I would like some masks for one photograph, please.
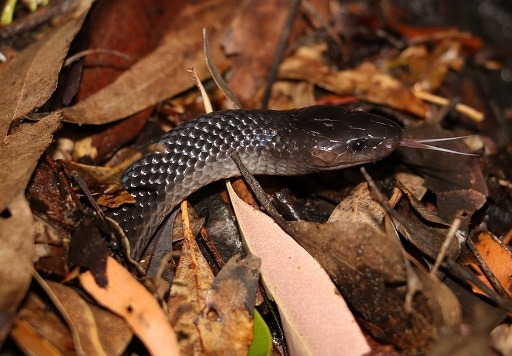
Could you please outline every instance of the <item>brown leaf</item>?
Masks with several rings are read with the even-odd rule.
[[[26,115],[34,109],[39,107],[46,102],[55,89],[63,61],[67,53],[70,42],[81,27],[84,18],[92,2],[87,0],[77,2],[78,6],[73,13],[70,21],[54,30],[42,40],[36,42],[24,50],[0,69],[0,81],[3,85],[0,101],[0,139],[4,138],[8,133],[12,122]]]
[[[465,212],[468,221],[475,211],[481,208],[485,202],[488,191],[479,160],[475,157],[454,155],[436,151],[404,148],[399,151],[405,163],[425,178],[425,187],[436,193],[438,214],[440,218],[448,222],[452,221],[461,210]],[[441,129],[436,125],[425,124],[417,127],[408,127],[404,132],[404,137],[421,138],[435,138],[452,137],[456,135]],[[462,152],[467,152],[468,148],[461,140],[444,143],[443,147]]]
[[[0,148],[0,167],[3,183],[0,187],[0,211],[6,208],[10,203],[14,197],[24,192],[32,174],[42,153],[52,141],[54,132],[57,128],[61,118],[60,114],[52,114],[35,123],[31,123],[23,124],[19,127],[11,134],[3,139]]]
[[[83,69],[76,101],[80,101],[109,85],[126,70],[154,49],[162,38],[162,34],[174,25],[186,3],[161,0],[117,0],[99,2],[91,14],[90,19],[91,26],[90,30],[88,48],[92,50],[103,49],[107,52],[91,54],[84,59]],[[89,145],[91,149],[87,152],[74,152],[74,157],[83,158],[87,154],[86,161],[92,163],[102,162],[118,148],[124,146],[138,135],[152,112],[153,106],[133,115],[126,119],[109,126],[92,128],[93,133],[75,147]],[[116,55],[117,52],[125,56]]]
[[[198,318],[197,323],[205,353],[213,354],[247,355],[253,336],[253,312],[258,284],[261,261],[257,256],[250,255],[242,259],[237,255],[228,261],[215,278],[207,294],[204,308]]]
[[[79,90],[77,94],[77,101],[80,101],[109,85],[121,74],[145,55],[149,54],[158,44],[162,39],[161,35],[166,29],[174,25],[173,21],[182,14],[183,3],[171,3],[164,0],[113,0],[101,2],[91,11],[90,21],[93,25],[90,30],[88,45],[88,49],[101,49],[107,51],[100,53],[94,53],[84,58],[82,75]],[[123,56],[116,55],[116,52],[125,55]],[[158,8],[158,11],[151,11]]]
[[[63,235],[67,235],[68,229],[76,227],[77,223],[76,215],[79,208],[78,204],[70,183],[60,166],[48,155],[44,155],[37,166],[31,178],[26,194],[34,214],[38,216],[54,227],[58,227],[62,231]]]
[[[331,214],[328,221],[333,222],[337,220],[342,220],[348,222],[364,222],[372,225],[378,229],[382,227],[382,220],[385,213],[381,206],[374,199],[368,187],[368,183],[360,183],[345,199],[338,204]]]
[[[427,222],[433,223],[440,226],[445,227],[449,227],[449,223],[448,223],[436,215],[433,211],[429,209],[418,199],[417,199],[415,195],[399,182],[398,181],[397,185],[401,190],[408,198],[411,205],[419,216]]]
[[[76,228],[83,213],[80,209],[80,205],[71,187],[70,183],[62,170],[46,153],[34,171],[26,191],[26,195],[35,218],[36,233],[35,238],[36,260],[35,269],[41,273],[50,273],[56,278],[64,278],[68,271],[67,258],[69,235],[69,231]]]
[[[90,217],[86,217],[80,224],[76,230],[72,232],[67,261],[71,266],[78,266],[86,268],[93,274],[97,284],[105,288],[108,282],[105,275],[106,260],[110,252],[107,243],[102,236],[98,227],[94,219]]]
[[[445,222],[432,212],[430,211],[419,202],[413,199],[412,195],[408,195],[409,200],[405,199],[401,199],[396,208],[401,215],[407,220],[407,226],[402,225],[399,221],[393,220],[398,231],[409,241],[421,251],[434,258],[438,255],[442,245],[445,240],[449,230],[449,224]],[[460,242],[455,238],[448,247],[447,256],[457,258],[460,252]]]
[[[443,83],[449,70],[454,69],[459,70],[464,63],[461,54],[461,42],[453,40],[446,40],[438,44],[432,52],[426,56],[418,58],[413,56],[408,58],[410,69],[408,73],[409,79],[415,85],[415,89],[420,89],[430,92],[436,92]]]
[[[23,194],[20,194],[12,200],[5,210],[3,210],[0,216],[0,240],[2,244],[0,251],[0,312],[7,316],[13,316],[24,297],[29,287],[32,278],[33,264],[33,247],[35,230],[31,211]],[[6,335],[2,333],[0,336],[0,344],[3,344],[3,340]]]
[[[89,307],[95,319],[97,325],[97,329],[100,331],[99,335],[100,341],[107,355],[121,355],[132,339],[133,335],[126,322],[119,316],[92,303],[89,303]]]
[[[431,309],[424,295],[418,294],[414,297],[411,310],[405,309],[405,300],[407,292],[405,266],[402,252],[395,240],[385,236],[382,232],[365,223],[338,221],[324,224],[305,222],[290,222],[290,228],[294,233],[295,239],[316,259],[320,261],[356,314],[361,317],[367,330],[377,339],[393,344],[401,350],[427,350],[431,345],[437,332],[438,325],[435,320],[442,320],[439,310]]]
[[[72,289],[59,283],[48,281],[46,282],[54,295],[59,301],[69,317],[69,321],[72,325],[67,326],[76,329],[77,338],[75,346],[77,352],[82,351],[88,355],[107,355],[100,342],[99,333],[93,315],[91,311],[81,296]]]
[[[92,302],[88,303],[71,288],[54,282],[47,282],[51,292],[67,315],[63,318],[52,303],[33,292],[29,293],[20,311],[11,335],[22,349],[40,347],[56,348],[63,355],[80,352],[73,345],[73,339],[69,328],[73,328],[79,342],[79,349],[85,349],[90,354],[100,354],[117,355],[122,354],[132,337],[132,333],[122,318],[98,306]],[[32,329],[34,334],[31,341],[24,336]],[[22,328],[23,334],[18,336],[20,330],[16,328]],[[64,320],[68,320],[72,325],[66,325]]]
[[[299,48],[295,54],[287,59],[281,64],[279,74],[281,79],[292,79],[303,80],[340,95],[354,95],[374,103],[385,104],[390,107],[412,113],[422,118],[426,118],[427,106],[413,95],[409,88],[405,87],[401,82],[384,73],[372,63],[364,62],[354,69],[334,72],[327,66],[322,57],[322,53],[325,49],[325,45]]]
[[[243,10],[223,36],[221,43],[225,50],[226,54],[233,58],[233,73],[229,84],[231,89],[235,92],[245,107],[255,107],[260,103],[263,90],[267,80],[279,39],[278,34],[282,33],[286,19],[289,13],[290,3],[282,0],[271,0],[267,1],[248,1]]]
[[[214,279],[214,275],[194,239],[183,239],[182,255],[176,269],[175,274],[171,288],[171,294],[167,303],[169,316],[172,325],[177,334],[180,335],[179,342],[180,349],[183,354],[197,354],[203,352],[198,329],[195,322],[204,305],[207,293]]]
[[[508,324],[501,324],[492,331],[490,336],[492,348],[496,350],[503,355],[508,355],[512,354],[512,325]]]
[[[163,39],[161,45],[121,75],[115,82],[79,103],[62,111],[66,121],[81,124],[99,124],[112,122],[142,110],[156,103],[195,86],[184,69],[192,65],[196,70],[199,78],[203,79],[209,76],[204,59],[202,33],[202,27],[209,28],[211,49],[217,65],[221,71],[226,68],[227,63],[219,49],[217,25],[229,23],[236,12],[238,2],[233,0],[222,0],[197,3],[189,3],[181,16],[177,19],[173,30],[168,32]]]
[[[52,304],[47,300],[42,298],[34,292],[29,292],[24,303],[18,314],[18,319],[27,324],[38,333],[43,340],[59,350],[60,354],[68,354],[74,351],[73,340],[70,332],[62,319],[57,313]]]

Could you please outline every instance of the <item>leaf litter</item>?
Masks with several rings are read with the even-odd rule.
[[[133,200],[119,187],[118,176],[135,158],[154,148],[149,145],[160,131],[201,113],[202,101],[184,68],[193,66],[217,109],[231,106],[211,83],[204,56],[202,28],[208,28],[211,58],[246,108],[258,107],[268,84],[273,86],[269,107],[279,109],[324,103],[371,111],[398,119],[409,138],[438,138],[483,133],[491,137],[508,136],[484,98],[466,64],[488,44],[468,32],[406,24],[399,5],[390,5],[378,16],[375,7],[314,1],[303,4],[290,32],[275,83],[266,83],[278,43],[290,6],[276,0],[246,3],[221,0],[172,4],[150,0],[132,3],[115,2],[95,4],[87,21],[92,31],[78,34],[91,2],[78,2],[60,22],[56,21],[34,42],[0,66],[2,147],[0,159],[4,180],[2,192],[0,286],[2,320],[0,338],[4,349],[27,352],[117,354],[121,353],[188,354],[222,353],[247,354],[253,339],[253,320],[256,306],[272,331],[275,353],[423,353],[437,354],[494,348],[506,354],[510,285],[510,221],[506,218],[510,204],[510,166],[507,159],[498,164],[487,154],[508,147],[503,138],[492,147],[484,136],[476,147],[485,153],[478,158],[405,148],[385,161],[367,167],[395,210],[393,214],[382,208],[356,169],[307,177],[316,183],[306,187],[304,178],[263,178],[265,190],[277,193],[288,185],[290,199],[279,203],[302,216],[330,216],[329,220],[279,222],[284,231],[261,212],[240,213],[245,207],[231,194],[234,213],[223,214],[238,222],[248,256],[241,259],[237,251],[222,251],[225,264],[214,246],[225,236],[206,233],[201,221],[191,223],[199,238],[176,231],[172,238],[165,234],[140,261],[131,261],[124,241],[106,227],[90,198],[109,208]],[[73,38],[80,48],[92,49],[78,65],[61,68]],[[194,202],[223,188],[216,183],[190,199]],[[126,31],[114,31],[105,14],[115,14]],[[443,144],[447,149],[472,152],[462,141]],[[441,249],[447,249],[437,268],[431,269]],[[139,29],[130,25],[145,10]],[[229,224],[207,219],[207,226]],[[454,226],[458,226],[450,243],[445,243]],[[461,97],[457,102],[434,96]],[[69,107],[59,105],[73,98]],[[497,325],[491,342],[488,336]]]

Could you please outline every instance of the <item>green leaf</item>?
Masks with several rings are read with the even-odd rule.
[[[266,356],[270,355],[272,350],[273,344],[272,336],[268,327],[264,320],[258,311],[254,308],[254,314],[253,339],[250,347],[248,352],[248,356]]]

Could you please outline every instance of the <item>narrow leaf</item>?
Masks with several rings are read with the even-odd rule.
[[[370,349],[353,316],[327,274],[313,258],[289,236],[280,229],[271,218],[248,205],[237,197],[228,184],[228,190],[246,246],[254,254],[262,259],[261,273],[264,284],[279,308],[288,346],[292,355],[299,354],[347,354],[359,355],[367,353]]]

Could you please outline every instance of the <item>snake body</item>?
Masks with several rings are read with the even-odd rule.
[[[242,162],[253,174],[274,175],[300,175],[326,170],[339,169],[382,159],[392,153],[399,145],[402,139],[402,129],[393,121],[364,112],[348,110],[331,106],[313,106],[304,108],[284,111],[260,110],[229,110],[212,112],[181,125],[162,136],[155,146],[156,150],[147,154],[124,172],[121,182],[135,199],[136,204],[125,204],[111,214],[125,232],[132,247],[132,256],[139,257],[161,223],[182,200],[198,189],[216,180],[240,175],[240,171],[230,155],[238,154]]]

